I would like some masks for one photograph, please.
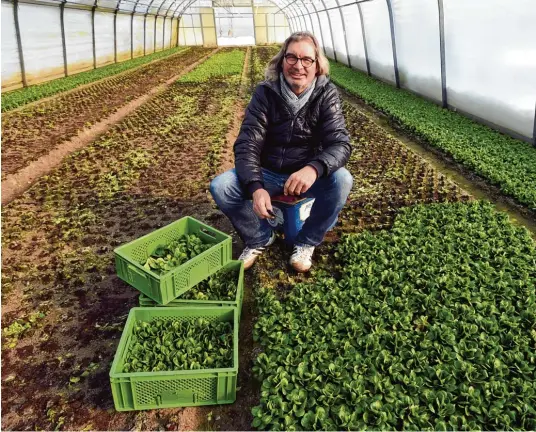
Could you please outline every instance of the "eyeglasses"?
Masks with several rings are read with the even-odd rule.
[[[292,54],[286,54],[284,57],[288,64],[291,65],[296,65],[299,60],[300,60],[302,65],[304,68],[308,68],[312,66],[315,62],[317,60],[307,57],[299,58]]]

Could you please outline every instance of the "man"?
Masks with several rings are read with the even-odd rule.
[[[274,241],[275,235],[266,219],[272,217],[271,197],[281,194],[315,198],[311,213],[297,236],[290,263],[297,272],[306,272],[311,268],[314,248],[321,243],[327,231],[334,225],[351,189],[353,180],[351,174],[343,167],[349,159],[351,149],[337,89],[328,79],[329,63],[321,51],[315,37],[310,32],[298,32],[291,35],[285,42],[281,50],[270,62],[266,71],[266,80],[258,85],[246,111],[239,135],[234,145],[235,168],[215,178],[210,185],[211,194],[219,207],[231,221],[246,245],[239,259],[243,260],[246,269],[252,266],[257,257]]]

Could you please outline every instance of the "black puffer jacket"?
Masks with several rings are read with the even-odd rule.
[[[327,76],[319,76],[314,90],[305,106],[294,116],[281,94],[279,81],[266,81],[258,85],[246,111],[239,135],[234,145],[236,171],[240,181],[250,194],[263,186],[261,167],[280,173],[290,174],[308,165],[315,167],[320,176],[327,176],[347,163],[351,152],[351,147],[338,92]]]

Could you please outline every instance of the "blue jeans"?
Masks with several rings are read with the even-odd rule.
[[[315,246],[321,243],[327,231],[336,224],[338,215],[345,203],[352,187],[353,179],[348,170],[343,167],[328,176],[317,179],[310,189],[301,196],[315,198],[311,211],[296,239],[296,243]],[[252,202],[247,196],[236,174],[234,168],[214,178],[210,185],[210,191],[217,205],[230,220],[247,247],[254,248],[264,246],[270,240],[272,229],[266,220],[260,218],[254,213]],[[272,197],[283,193],[285,183],[290,175],[286,174],[278,174],[263,168],[264,187]]]

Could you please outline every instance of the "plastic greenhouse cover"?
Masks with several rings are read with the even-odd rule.
[[[20,61],[19,57],[15,31],[15,24],[13,10],[13,3],[1,3],[1,48],[2,54],[1,59],[2,87],[10,88],[22,84],[22,80],[20,68]]]
[[[165,27],[164,47],[166,49],[171,47],[172,41],[171,43],[173,30],[172,23],[173,25],[172,20],[168,19],[170,20],[166,20]]]
[[[164,22],[163,17],[160,17],[156,18],[156,50],[160,52],[163,48]]]
[[[145,30],[145,50],[146,54],[148,54],[154,52],[154,23],[155,21],[153,16],[147,16]]]
[[[441,77],[440,40],[439,33],[439,13],[437,3],[426,0],[392,0],[393,4],[397,58],[401,86],[440,102],[442,100]]]
[[[323,41],[325,54],[331,58],[334,58],[333,44],[330,30],[329,21],[327,16],[327,12],[319,12],[318,15],[320,19],[320,23],[322,28]]]
[[[144,27],[144,17],[135,15],[133,22],[133,57],[143,56]]]
[[[457,108],[529,137],[533,135],[536,80],[536,8],[533,0],[513,0],[507,3],[497,0],[487,0],[486,7],[461,0],[446,0],[445,5],[445,30],[446,76],[449,104]]]
[[[363,37],[360,17],[358,7],[356,4],[342,9],[344,18],[346,25],[346,35],[351,66],[361,70],[367,72],[366,60]]]
[[[117,33],[117,38],[116,42],[117,46],[117,60],[120,61],[130,58],[131,54],[131,16],[124,14],[117,14],[117,23],[116,21],[117,28],[116,35]]]
[[[93,67],[93,50],[91,20],[91,12],[86,10],[69,9],[65,8],[64,13],[65,33],[68,73],[73,73]]]
[[[330,16],[333,30],[333,34],[334,48],[337,55],[337,61],[346,65],[348,65],[348,59],[347,52],[345,44],[345,36],[343,30],[343,24],[341,18],[340,10],[338,9],[328,11]]]
[[[101,66],[110,63],[114,61],[114,35],[113,31],[114,25],[114,15],[110,13],[96,11],[95,14],[95,45],[97,66]]]
[[[49,78],[53,78],[64,76],[64,69],[63,48],[61,35],[60,16],[60,8],[21,3],[19,6],[19,23],[21,31],[21,37],[25,63],[26,77],[29,84],[43,81]]]
[[[361,4],[366,35],[367,49],[371,72],[375,76],[384,80],[394,83],[395,79],[390,27],[389,16],[387,5],[385,1],[372,1]]]

